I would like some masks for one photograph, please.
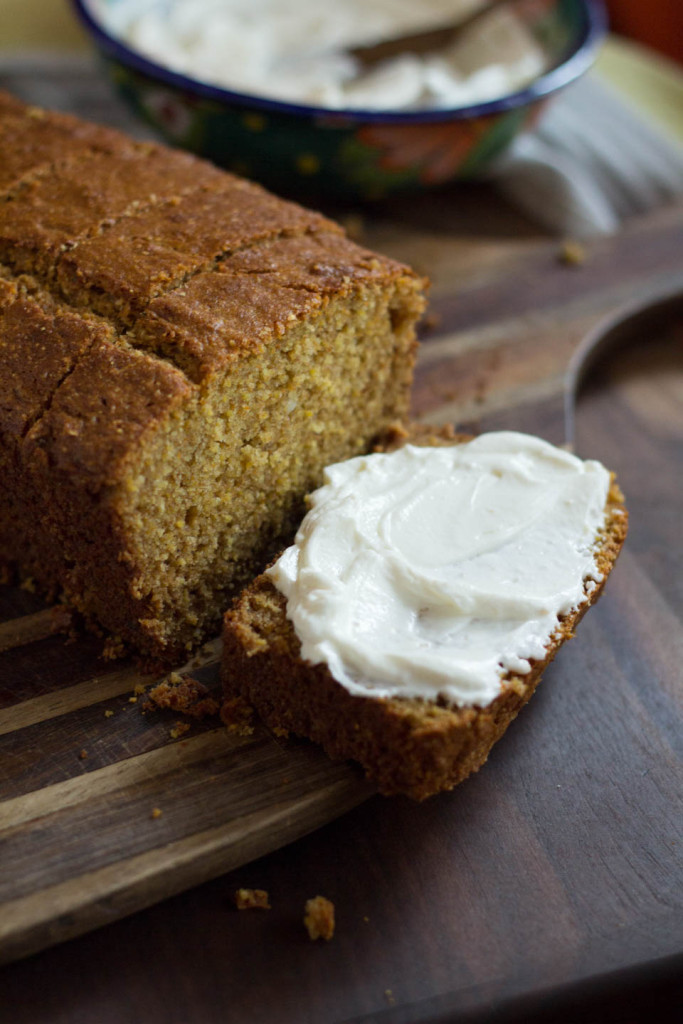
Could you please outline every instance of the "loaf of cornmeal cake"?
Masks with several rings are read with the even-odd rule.
[[[592,577],[578,583],[579,598],[570,610],[559,616],[548,637],[542,638],[536,655],[506,671],[502,664],[494,679],[494,696],[457,705],[441,692],[434,698],[372,695],[367,686],[341,685],[325,661],[307,661],[302,658],[302,643],[289,616],[287,599],[269,573],[260,575],[243,592],[225,616],[222,673],[226,703],[224,716],[228,721],[235,699],[247,701],[276,733],[290,732],[316,741],[334,759],[356,759],[383,794],[404,794],[419,800],[454,786],[483,765],[491,748],[535,690],[543,672],[588,609],[596,601],[617,558],[627,532],[627,516],[621,493],[613,478],[608,485],[603,520],[591,544]],[[365,611],[359,614],[360,602],[345,613],[354,623],[348,643],[368,629],[364,618],[382,613],[380,647],[386,634],[411,630],[410,621],[391,624],[392,603],[381,609],[374,579],[367,576],[367,565],[335,559],[332,566],[323,540],[317,542],[318,569],[299,551],[298,573],[332,573],[346,579],[346,587],[367,592]],[[446,429],[431,435],[416,426],[407,436],[404,431],[389,437],[377,450],[390,451],[408,441],[414,445],[444,446],[471,441]],[[387,530],[405,530],[404,510],[424,496],[426,515],[438,535],[440,526],[430,507],[436,490],[428,495],[409,493],[392,522],[382,514],[378,552],[386,547]],[[302,619],[339,599],[318,584],[303,606]],[[473,517],[482,522],[484,542],[488,528],[495,528],[496,510],[486,496]],[[457,540],[458,524],[469,515],[466,499],[447,532]],[[342,522],[336,530],[353,554],[353,540]],[[532,603],[522,571],[518,582],[521,599]],[[504,599],[489,611],[493,618],[506,618]],[[320,523],[312,518],[305,539],[314,537]],[[399,674],[411,675],[394,650]],[[415,609],[418,619],[431,611],[418,602]],[[362,514],[371,517],[377,514],[368,504]],[[549,560],[555,540],[552,536],[547,539]],[[514,510],[509,536],[515,537]],[[441,672],[449,673],[448,656]],[[519,475],[523,478],[527,468],[522,464]],[[485,566],[484,583],[491,567]]]
[[[258,569],[296,527],[304,493],[319,483],[324,464],[367,450],[373,437],[406,410],[414,360],[414,324],[423,307],[422,280],[404,266],[355,246],[331,221],[189,155],[29,106],[2,93],[0,107],[0,560],[54,593],[59,592],[89,619],[149,655],[172,661],[218,626],[229,595]]]

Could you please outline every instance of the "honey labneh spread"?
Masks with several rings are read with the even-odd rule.
[[[313,664],[326,663],[333,677],[355,696],[441,699],[454,706],[486,706],[499,695],[505,674],[527,675],[533,659],[543,659],[561,618],[582,605],[601,578],[594,555],[603,524],[611,474],[598,462],[583,460],[536,437],[498,431],[452,447],[419,447],[407,445],[396,451],[354,458],[326,468],[324,485],[311,495],[309,510],[294,541],[268,573],[287,600],[287,612],[301,643],[301,656]]]
[[[320,0],[298,0],[296,4],[273,0],[171,0],[165,3],[126,0],[103,6],[102,14],[106,27],[146,56],[175,71],[232,90],[293,103],[313,104],[333,109],[403,110],[457,107],[499,98],[526,86],[547,68],[548,58],[537,38],[511,7],[499,7],[450,45],[426,56],[407,51],[366,72],[347,49],[455,23],[484,4],[479,0]]]

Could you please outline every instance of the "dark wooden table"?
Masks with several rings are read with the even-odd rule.
[[[683,304],[673,306],[624,335],[589,370],[576,407],[576,444],[579,454],[601,458],[618,473],[631,511],[631,535],[604,597],[545,676],[539,691],[478,774],[454,791],[422,804],[376,797],[296,843],[128,918],[0,969],[0,1021],[15,1024],[212,1024],[220,1022],[359,1022],[673,1020],[683,967],[680,756],[683,685]],[[416,382],[414,412],[429,419],[529,428],[562,441],[562,390],[571,356],[606,313],[683,285],[683,209],[664,211],[588,248],[586,263],[574,268],[558,260],[559,243],[540,236],[484,187],[458,189],[365,214],[365,242],[410,261],[433,276],[432,320],[427,322]],[[338,930],[330,943],[311,943],[301,925],[304,901],[319,892],[336,902]],[[273,904],[270,912],[236,912],[231,895],[240,886],[266,888]]]

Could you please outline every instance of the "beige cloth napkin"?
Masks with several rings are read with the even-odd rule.
[[[544,228],[558,234],[580,238],[614,232],[627,217],[647,211],[683,196],[683,146],[632,108],[593,71],[552,100],[536,130],[519,137],[488,175],[503,194]]]

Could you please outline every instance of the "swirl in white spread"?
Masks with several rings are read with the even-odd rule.
[[[562,617],[578,607],[601,578],[595,563],[596,538],[604,523],[610,476],[599,462],[582,460],[535,437],[510,432],[489,433],[464,444],[435,448],[406,446],[394,452],[360,457],[330,466],[292,545],[269,571],[272,581],[287,598],[287,613],[302,644],[302,657],[314,664],[325,663],[336,680],[357,696],[443,698],[453,706],[487,705],[499,695],[505,673],[528,674],[531,659],[542,659]]]
[[[525,87],[548,67],[548,58],[535,37],[513,10],[495,10],[445,50],[421,56],[408,52],[364,72],[346,49],[449,24],[482,6],[482,0],[360,0],[298,0],[297,4],[274,0],[123,0],[113,3],[96,0],[100,16],[111,32],[160,64],[203,81],[247,94],[335,109],[403,110],[433,108],[452,108],[495,99]]]

